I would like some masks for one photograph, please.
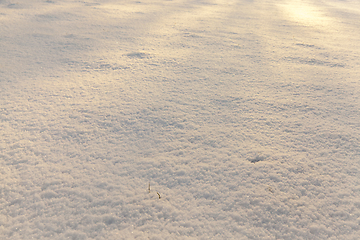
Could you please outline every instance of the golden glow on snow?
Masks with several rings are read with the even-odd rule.
[[[315,6],[308,3],[305,1],[295,0],[293,1],[289,1],[285,3],[287,4],[281,4],[280,6],[289,19],[302,25],[316,27],[325,27],[330,25],[330,23],[331,19],[328,17]]]

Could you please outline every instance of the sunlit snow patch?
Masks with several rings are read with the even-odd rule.
[[[294,0],[296,1],[289,1],[284,4],[279,5],[283,10],[287,17],[291,20],[306,26],[321,27],[325,27],[330,25],[331,19],[328,17],[319,9],[315,6],[303,1],[298,1]]]

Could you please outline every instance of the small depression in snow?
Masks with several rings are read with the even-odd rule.
[[[265,159],[265,157],[263,156],[257,156],[253,158],[248,158],[248,160],[252,163],[256,163],[262,161],[266,160]]]
[[[146,58],[150,57],[148,56],[150,55],[142,52],[132,52],[125,55],[130,58],[136,58],[141,59]]]

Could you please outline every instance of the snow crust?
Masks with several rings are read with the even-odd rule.
[[[0,239],[220,239],[359,239],[360,232],[360,2],[353,0],[287,0],[172,0],[167,1],[153,0],[127,1],[123,0],[31,0],[0,0]]]

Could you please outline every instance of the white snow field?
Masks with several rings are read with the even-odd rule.
[[[8,240],[29,239],[107,239],[359,239],[360,233],[360,0],[81,0],[0,0],[0,239]]]

